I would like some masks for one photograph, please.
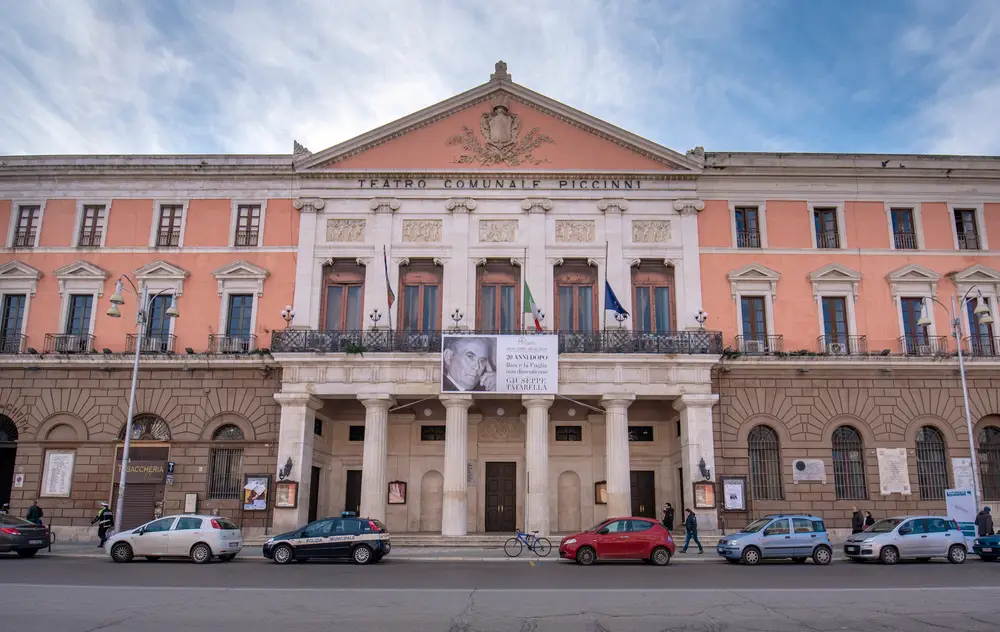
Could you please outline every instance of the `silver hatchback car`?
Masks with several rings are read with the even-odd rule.
[[[895,564],[901,559],[917,559],[923,561],[936,557],[943,557],[955,564],[964,563],[968,554],[965,537],[955,521],[946,517],[934,516],[907,516],[880,520],[862,532],[854,534],[845,541],[844,554],[853,561],[878,560],[885,564]]]

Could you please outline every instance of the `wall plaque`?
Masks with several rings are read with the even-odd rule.
[[[808,482],[817,482],[826,483],[827,479],[824,461],[821,459],[795,459],[793,462],[793,483]]]
[[[907,455],[906,448],[877,448],[881,495],[889,495],[895,493],[906,495],[911,493],[908,476]]]
[[[75,462],[75,450],[50,450],[45,453],[44,467],[40,497],[62,497],[67,498],[71,496],[72,481]]]
[[[329,242],[363,242],[365,237],[366,220],[362,219],[328,219],[326,239]]]

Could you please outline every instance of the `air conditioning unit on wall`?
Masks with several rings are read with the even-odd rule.
[[[846,343],[840,342],[835,342],[826,344],[826,353],[834,355],[845,355],[849,353],[848,346]]]
[[[761,340],[744,340],[743,347],[744,345],[743,352],[748,354],[765,353],[767,350],[765,341]]]

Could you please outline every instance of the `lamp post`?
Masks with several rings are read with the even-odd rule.
[[[974,501],[978,512],[981,500],[979,476],[979,471],[976,455],[975,440],[969,404],[969,397],[962,348],[962,335],[961,312],[972,299],[970,295],[974,288],[977,292],[976,301],[976,306],[973,311],[973,315],[980,324],[992,324],[994,321],[978,287],[973,286],[966,293],[959,302],[957,293],[952,296],[951,305],[951,316],[952,334],[956,341],[963,397],[965,417],[966,421],[970,452],[970,461],[972,472]],[[922,302],[921,315],[916,325],[926,327],[933,322],[929,315],[926,302]],[[930,300],[940,305],[948,312],[947,307],[931,295]],[[975,327],[975,323],[970,322],[970,327]]]
[[[288,329],[291,325],[295,316],[295,311],[291,305],[286,305],[281,312],[281,316],[286,323],[286,329]]]
[[[161,290],[150,297],[147,288],[143,283],[141,291],[128,276],[123,273],[117,281],[115,292],[110,298],[111,307],[107,311],[108,317],[121,318],[119,306],[125,303],[123,290],[127,290],[135,296],[139,301],[136,317],[137,337],[131,388],[125,433],[118,496],[114,515],[115,525],[120,527],[123,513],[131,439],[140,354],[142,349],[143,337],[149,318],[149,312],[153,301],[167,290]],[[172,296],[171,304],[165,312],[166,316],[172,318],[180,317],[176,305],[176,296]],[[124,287],[123,280],[128,282],[130,289]]]

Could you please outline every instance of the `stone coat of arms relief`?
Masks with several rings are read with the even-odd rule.
[[[525,163],[536,165],[546,163],[547,159],[534,157],[533,152],[545,144],[554,144],[553,140],[540,132],[540,127],[535,127],[519,139],[520,131],[520,117],[509,110],[509,98],[503,95],[498,95],[493,98],[491,111],[482,114],[480,120],[480,131],[483,142],[469,126],[462,126],[462,133],[452,137],[446,142],[450,146],[459,145],[466,151],[453,162],[460,164],[478,164],[485,167],[499,165],[515,167]]]

